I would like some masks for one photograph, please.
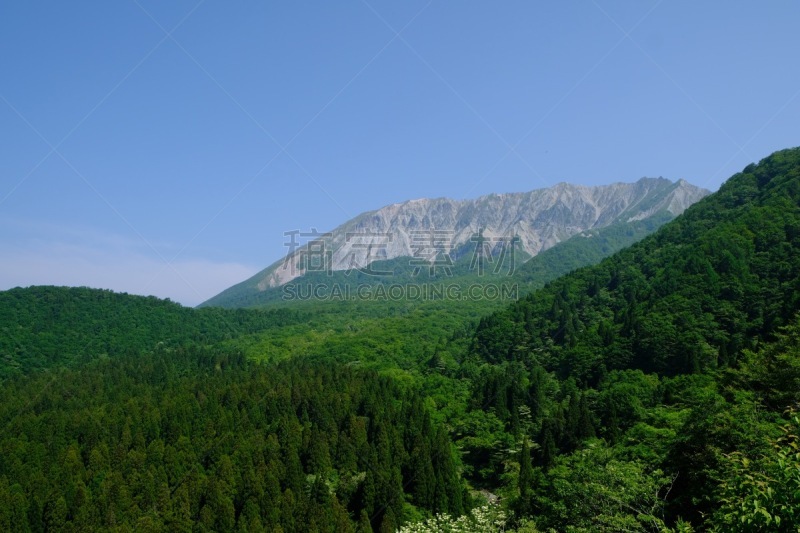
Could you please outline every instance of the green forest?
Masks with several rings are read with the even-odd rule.
[[[747,167],[678,218],[627,228],[616,226],[592,238],[575,238],[521,266],[513,277],[524,288],[518,301],[306,301],[284,306],[273,294],[245,309],[186,308],[169,301],[86,288],[34,287],[0,291],[0,531],[66,531],[429,532],[436,531],[579,532],[800,531],[800,149],[787,149]]]

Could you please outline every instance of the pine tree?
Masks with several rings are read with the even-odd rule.
[[[362,509],[361,511],[356,529],[356,533],[374,533],[366,510]]]
[[[395,533],[397,529],[397,524],[393,510],[389,507],[386,511],[383,516],[380,527],[379,533]]]
[[[595,436],[594,423],[593,425],[591,413],[588,406],[588,402],[585,394],[582,394],[579,403],[579,412],[578,423],[576,431],[576,437],[580,440],[584,440]]]
[[[557,449],[553,432],[553,423],[551,419],[546,419],[543,425],[542,431],[541,444],[540,459],[539,463],[545,470],[554,465],[557,454]]]
[[[519,465],[519,475],[518,480],[519,498],[517,504],[517,511],[520,516],[526,516],[530,514],[532,509],[532,496],[533,470],[531,462],[530,447],[526,437],[522,444],[518,459]]]

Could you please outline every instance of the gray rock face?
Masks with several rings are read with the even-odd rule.
[[[550,188],[521,193],[493,194],[472,200],[453,200],[445,198],[409,200],[364,213],[310,242],[298,247],[288,256],[260,272],[249,281],[255,281],[259,290],[280,286],[312,270],[345,270],[365,267],[374,261],[408,256],[418,258],[422,261],[431,260],[439,253],[450,253],[474,239],[480,233],[486,241],[498,246],[512,238],[518,239],[520,248],[532,256],[584,230],[604,227],[614,223],[645,219],[663,210],[678,215],[710,192],[680,180],[674,183],[664,178],[643,178],[634,183],[615,183],[610,185],[590,187],[560,183]]]

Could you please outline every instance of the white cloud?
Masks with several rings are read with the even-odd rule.
[[[185,259],[179,258],[169,264],[151,250],[144,250],[140,243],[118,236],[89,231],[85,233],[71,229],[62,229],[55,235],[47,236],[37,235],[22,242],[2,243],[3,259],[0,263],[0,290],[18,286],[41,285],[85,286],[143,295],[151,295],[172,300],[188,306],[197,305],[228,287],[253,275],[258,269],[252,266],[231,262],[216,262],[197,258]],[[173,257],[168,253],[164,253],[167,259]]]

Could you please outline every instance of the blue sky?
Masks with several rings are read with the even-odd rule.
[[[302,2],[121,0],[113,2],[2,2],[0,14],[0,289],[33,284],[84,285],[166,297],[193,306],[278,259],[285,250],[284,231],[332,228],[363,211],[412,198],[445,196],[459,198],[547,187],[561,181],[591,185],[656,176],[686,180],[714,190],[731,174],[776,150],[800,144],[800,71],[797,67],[799,2],[582,1],[566,2],[380,1]]]

